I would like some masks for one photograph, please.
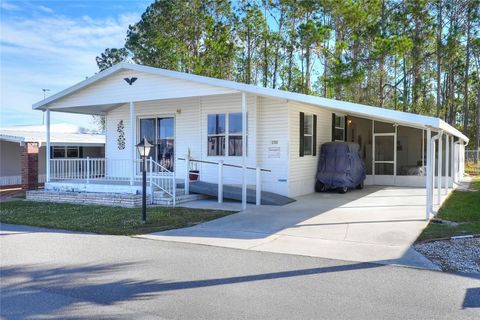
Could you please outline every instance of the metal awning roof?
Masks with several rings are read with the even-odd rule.
[[[122,70],[129,70],[148,73],[161,76],[196,82],[209,85],[231,89],[239,92],[243,92],[260,96],[299,102],[331,110],[331,111],[350,115],[359,116],[377,120],[381,120],[421,128],[430,128],[434,130],[442,130],[467,142],[470,140],[458,130],[444,121],[438,118],[393,110],[355,103],[290,92],[277,89],[267,88],[230,81],[195,75],[130,63],[122,62],[62,91],[34,104],[32,109],[45,110],[49,104],[90,85],[115,73]],[[61,111],[61,108],[56,108],[55,111]],[[91,106],[92,109],[98,106]]]
[[[101,134],[73,132],[68,130],[60,131],[62,125],[52,125],[53,129],[50,134],[51,134],[50,140],[53,145],[89,146],[104,146],[105,142],[105,135]],[[41,144],[46,142],[46,132],[44,126],[20,126],[16,127],[0,128],[0,140],[19,143],[28,142],[37,142]]]

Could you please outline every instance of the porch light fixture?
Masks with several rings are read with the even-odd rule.
[[[142,171],[142,223],[145,224],[146,222],[146,159],[150,152],[153,145],[149,143],[145,136],[142,141],[136,145],[138,151],[143,160]]]

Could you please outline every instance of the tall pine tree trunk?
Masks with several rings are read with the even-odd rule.
[[[409,94],[407,69],[406,64],[406,57],[404,54],[403,59],[403,66],[402,64],[403,70],[403,94],[402,98],[403,106],[403,111],[406,112],[408,111],[408,98]]]
[[[475,153],[474,157],[474,161],[477,165],[479,161],[478,157],[478,153],[480,146],[480,84],[478,84],[477,87],[477,110],[476,123],[475,142],[475,150],[477,150],[477,153]]]
[[[266,87],[268,86],[268,41],[267,37],[268,31],[265,31],[264,40],[264,54],[263,61],[263,86]]]
[[[287,80],[287,90],[289,91],[291,90],[292,80],[293,59],[293,43],[289,46],[288,61],[288,70],[287,75],[288,73]]]
[[[251,82],[251,52],[250,33],[250,26],[247,26],[247,57],[246,68],[245,73],[246,71],[245,83],[250,84]]]
[[[305,53],[305,61],[306,59],[305,68],[305,78],[304,93],[308,94],[310,93],[311,85],[311,50],[310,46],[307,46]]]
[[[282,36],[283,25],[285,17],[284,9],[282,8],[280,15],[278,26],[278,37],[275,42],[274,63],[273,67],[272,82],[272,88],[276,88],[277,79],[279,62],[280,54],[280,48]]]
[[[385,99],[384,92],[385,70],[385,54],[382,52],[380,56],[379,63],[379,106],[383,108],[384,107]],[[382,1],[382,6],[380,19],[381,23],[380,32],[382,38],[384,37],[385,19],[385,0]]]
[[[441,55],[442,33],[442,0],[438,0],[437,9],[437,37],[436,56],[437,60],[436,81],[436,116],[440,118],[441,104]]]
[[[464,98],[463,96],[464,112],[463,133],[466,135],[468,131],[469,113],[469,93],[468,88],[469,76],[470,58],[470,54],[471,24],[471,4],[468,4],[466,24],[467,29],[466,31],[467,35],[466,46],[466,56],[464,77]]]

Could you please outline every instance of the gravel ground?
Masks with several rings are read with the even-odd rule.
[[[472,238],[468,239],[448,240],[436,241],[414,245],[414,249],[421,253],[433,262],[441,267],[443,271],[474,273],[480,273],[480,238]]]

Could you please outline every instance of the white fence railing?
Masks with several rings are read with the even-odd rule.
[[[80,180],[85,183],[89,184],[98,180],[121,181],[134,183],[142,180],[143,161],[139,159],[133,161],[128,159],[88,158],[81,159],[50,159],[50,180]],[[161,190],[167,195],[172,197],[175,204],[176,183],[174,172],[170,171],[149,157],[146,162],[147,181],[149,182],[152,198],[153,200],[153,192],[156,188]]]
[[[50,159],[50,179],[55,180],[87,180],[105,178],[105,159],[101,158],[86,158],[82,159]]]

